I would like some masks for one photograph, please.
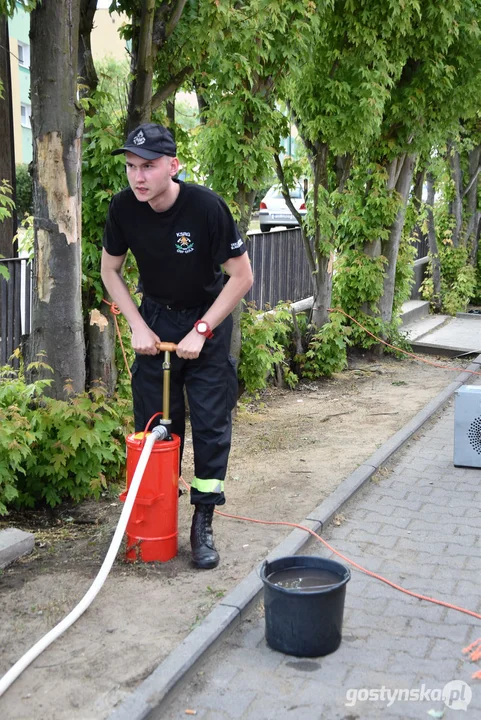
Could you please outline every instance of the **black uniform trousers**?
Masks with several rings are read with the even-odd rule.
[[[170,400],[171,431],[181,437],[181,457],[184,443],[186,414],[184,396],[184,386],[187,394],[192,432],[195,476],[191,486],[191,504],[208,503],[220,505],[225,503],[224,484],[231,442],[232,422],[232,411],[237,399],[237,374],[234,360],[229,354],[232,329],[232,317],[228,316],[214,331],[214,337],[206,340],[198,358],[193,360],[180,359],[175,353],[171,353]],[[154,356],[137,354],[132,367],[132,389],[136,432],[143,431],[150,418],[157,412],[162,411],[164,353]],[[159,304],[144,296],[140,309],[141,315],[149,327],[164,341],[178,343],[193,327],[195,322],[205,314],[209,305],[186,309],[173,308]],[[157,418],[151,426],[158,424]]]

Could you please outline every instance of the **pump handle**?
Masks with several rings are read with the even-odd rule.
[[[178,346],[174,343],[168,342],[159,342],[161,343],[156,343],[156,348],[157,348],[159,352],[175,352]]]

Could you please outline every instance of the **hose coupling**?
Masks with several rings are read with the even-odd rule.
[[[152,430],[152,434],[156,435],[156,439],[161,441],[167,439],[169,435],[169,433],[168,428],[164,425],[163,424],[155,426]]]

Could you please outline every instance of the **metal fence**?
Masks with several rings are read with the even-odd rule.
[[[312,295],[313,291],[312,279],[302,240],[300,228],[291,229],[247,236],[247,246],[254,272],[254,283],[245,300],[255,302],[257,308],[264,309],[266,304],[273,306],[282,301],[296,302]],[[414,281],[411,292],[411,299],[418,299],[420,286],[426,273],[428,258],[428,245],[427,236],[418,228],[411,241],[416,248],[416,256],[414,270]]]
[[[29,335],[31,330],[32,282],[31,264],[28,259],[16,258],[12,259],[0,259],[0,265],[8,270],[8,279],[0,275],[0,366],[8,363],[16,365],[10,359],[15,349],[19,347],[23,335]]]
[[[427,233],[424,233],[418,224],[414,229],[411,240],[412,240],[412,244],[416,247],[416,260],[424,259],[428,257],[429,247],[428,238]]]
[[[312,279],[303,244],[300,228],[291,229],[247,236],[247,247],[252,265],[254,280],[253,286],[246,296],[246,300],[255,302],[257,308],[264,309],[266,304],[274,306],[281,301],[290,301],[295,302],[313,295]]]
[[[273,306],[282,301],[296,302],[313,294],[312,281],[299,227],[286,230],[250,235],[247,239],[247,246],[254,273],[254,284],[246,297],[246,301],[253,301],[258,309],[264,309],[267,304]],[[31,263],[26,259],[16,259],[0,260],[0,264],[8,269],[9,277],[8,281],[0,276],[0,366],[9,363],[12,353],[20,344],[22,336],[30,334],[31,328],[32,284]],[[421,237],[416,241],[418,262],[427,254],[427,246],[425,237]],[[416,278],[412,298],[423,277],[418,280],[417,275],[424,271],[424,267],[414,269]]]

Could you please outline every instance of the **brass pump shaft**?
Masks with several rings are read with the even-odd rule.
[[[170,422],[170,353],[175,352],[177,345],[169,342],[156,343],[157,350],[165,352],[163,366],[163,404],[162,417],[164,422]]]

